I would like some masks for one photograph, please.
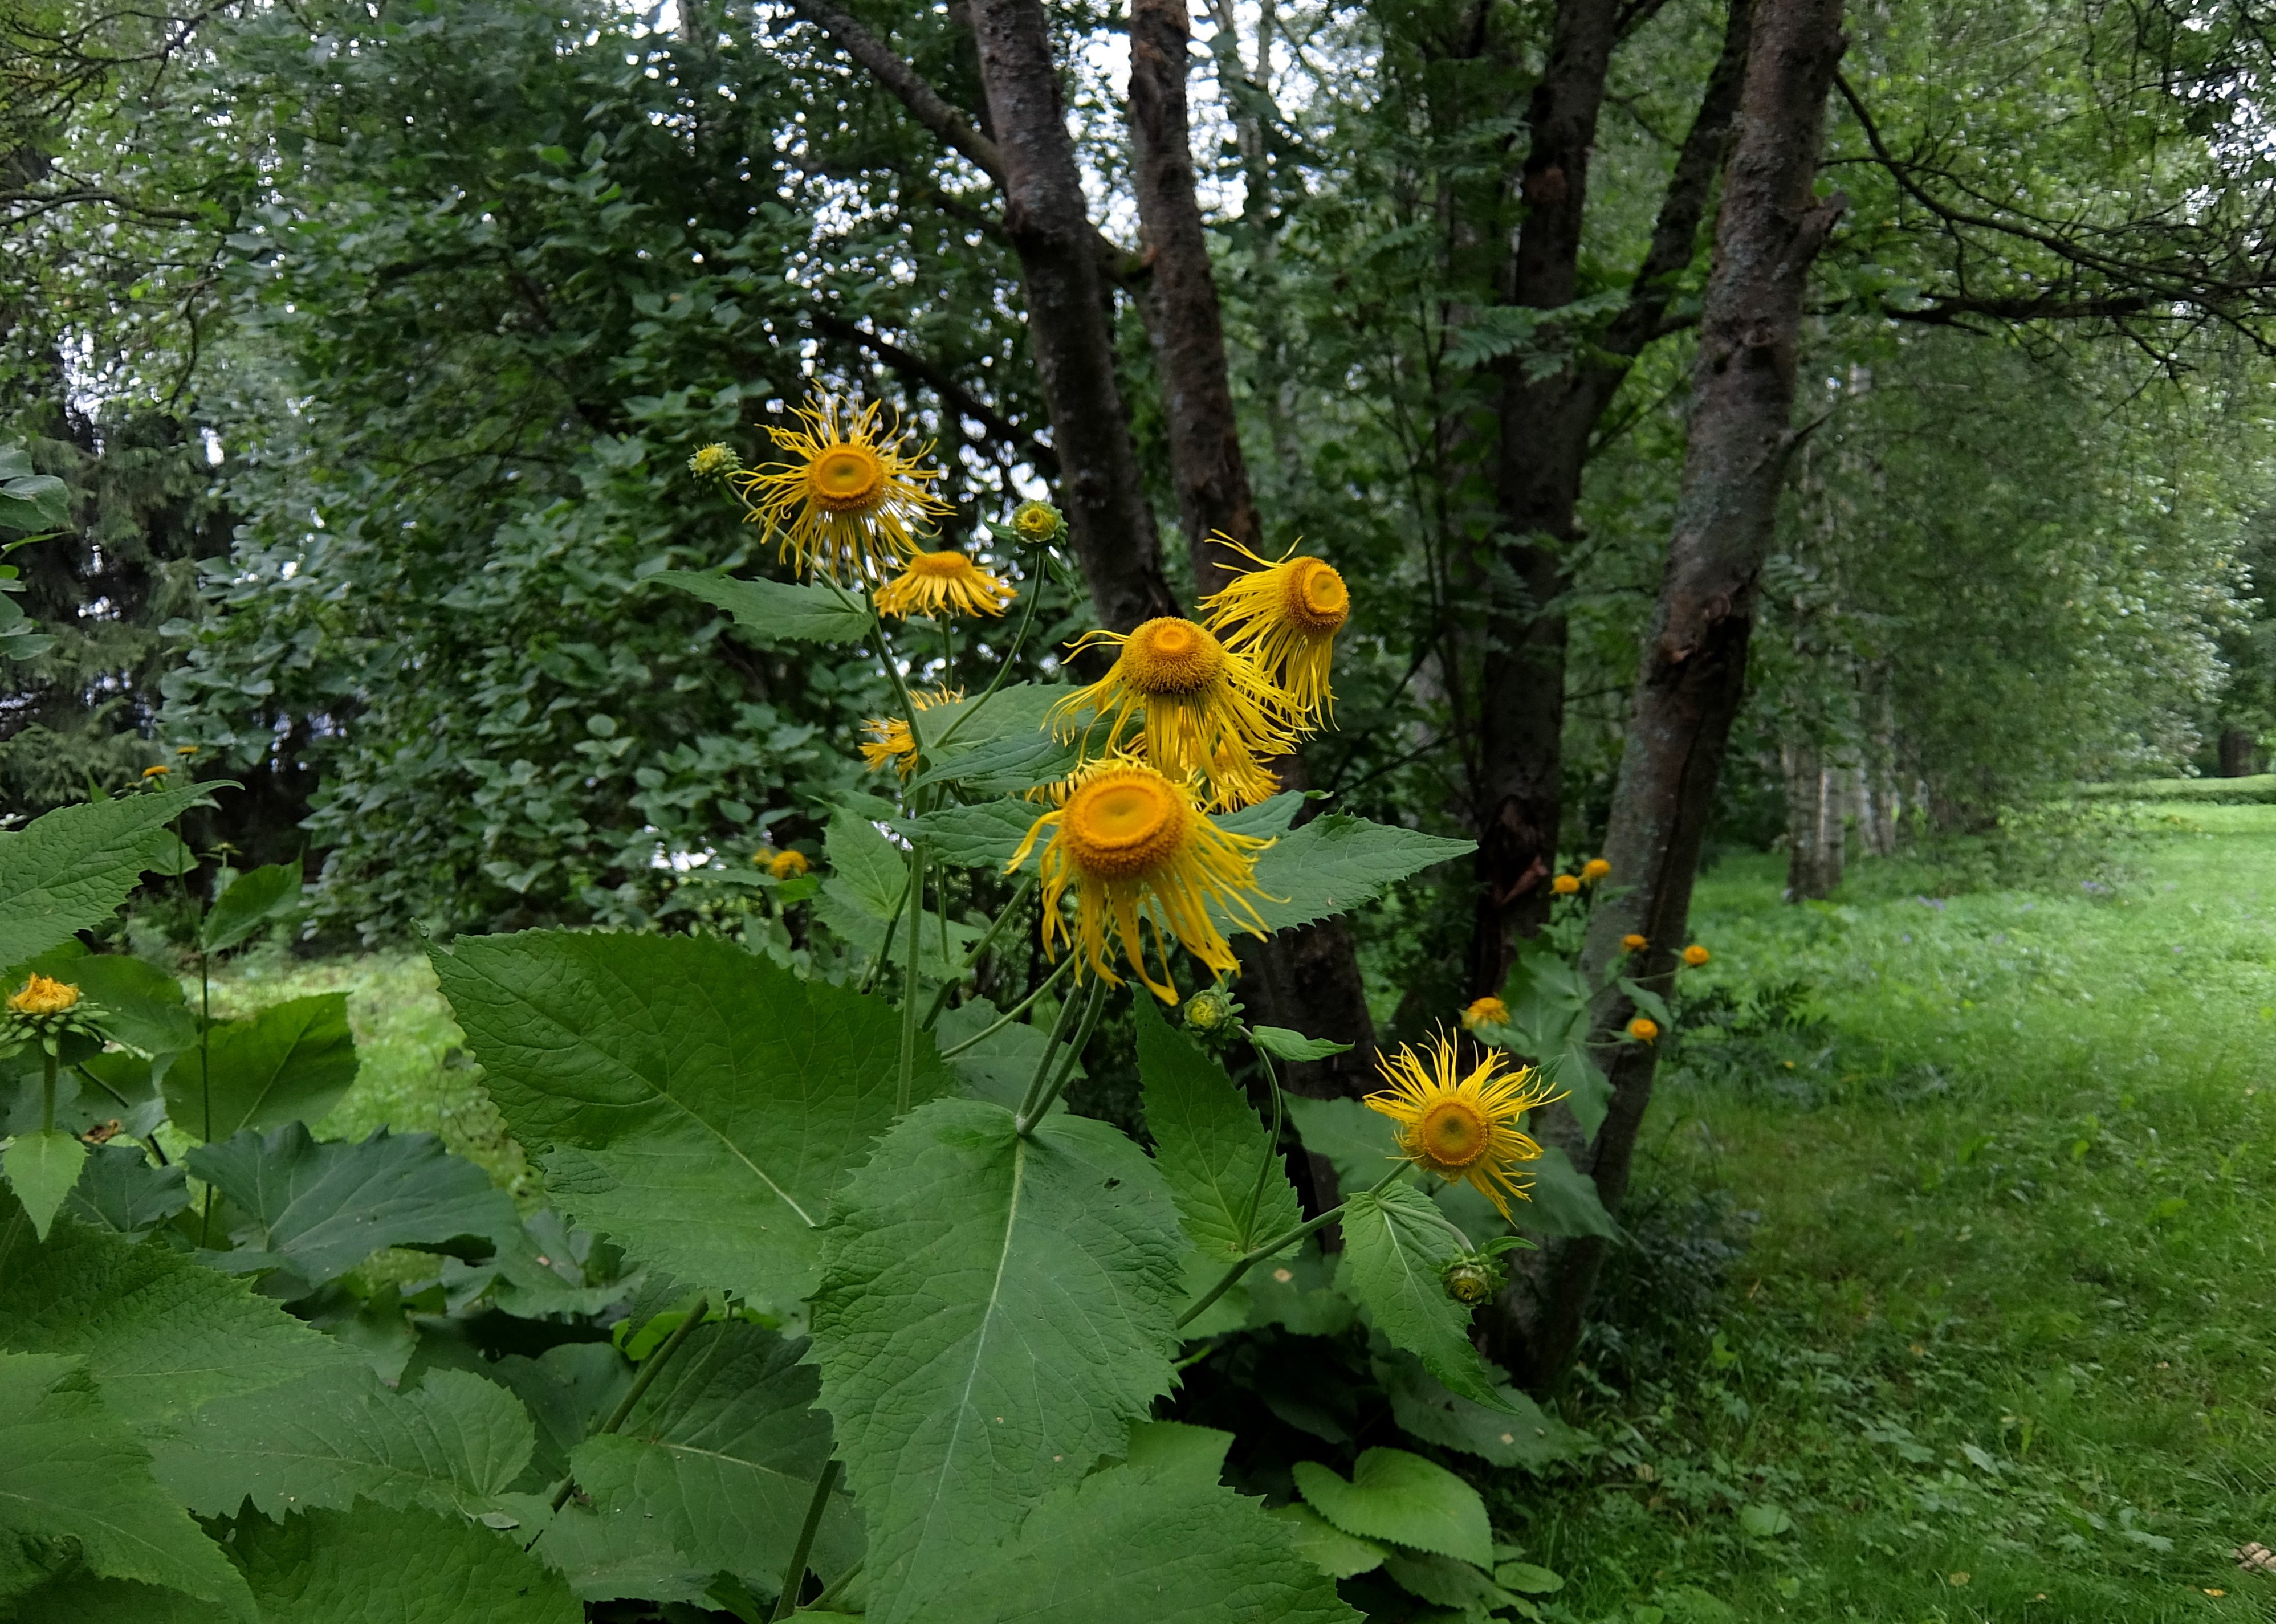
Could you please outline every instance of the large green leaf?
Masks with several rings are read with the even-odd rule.
[[[0,1539],[11,1547],[0,1556],[0,1571],[18,1565],[16,1548],[27,1541],[36,1547],[67,1542],[94,1575],[149,1582],[201,1598],[242,1619],[255,1617],[244,1583],[221,1551],[152,1479],[148,1452],[133,1430],[107,1409],[83,1360],[57,1353],[0,1353]]]
[[[894,1117],[899,1046],[899,1013],[883,1001],[798,978],[726,942],[688,938],[532,933],[460,940],[433,957],[438,975],[506,1121],[525,1146],[544,1151],[554,1197],[579,1221],[690,1282],[733,1288],[755,1302],[786,1309],[812,1291],[822,1256],[817,1233],[838,1186]],[[913,1098],[920,1102],[954,1086],[928,1039],[921,1037]]]
[[[1575,1168],[1567,1152],[1560,1147],[1544,1144],[1540,1159],[1526,1169],[1530,1175],[1528,1205],[1516,1212],[1521,1227],[1551,1235],[1617,1237],[1620,1232],[1617,1223],[1604,1207],[1593,1180]]]
[[[133,1236],[148,1231],[188,1205],[185,1171],[179,1164],[155,1167],[139,1146],[113,1143],[94,1148],[64,1209],[79,1220]]]
[[[1389,886],[1440,863],[1474,850],[1476,844],[1345,815],[1327,815],[1282,836],[1257,857],[1255,909],[1269,932],[1286,929],[1342,913],[1375,897]]]
[[[195,1137],[215,1143],[247,1129],[267,1130],[288,1122],[317,1121],[344,1097],[354,1082],[359,1062],[346,1015],[347,993],[335,992],[285,1001],[247,1017],[215,1023],[209,1030],[204,1046],[192,1046],[176,1059],[163,1084],[170,1117],[176,1126]],[[205,1085],[209,1052],[212,1080],[210,1094]]]
[[[478,1620],[482,1624],[581,1624],[585,1614],[564,1580],[522,1550],[520,1541],[456,1516],[446,1517],[421,1509],[393,1509],[366,1502],[349,1513],[321,1510],[274,1524],[258,1518],[239,1525],[232,1545],[260,1606],[262,1624],[441,1624]]]
[[[263,1288],[272,1296],[297,1297],[350,1271],[378,1250],[402,1245],[486,1257],[519,1238],[521,1224],[512,1200],[477,1164],[448,1153],[436,1136],[419,1133],[394,1136],[383,1127],[361,1142],[316,1140],[296,1121],[263,1136],[249,1131],[190,1151],[184,1159],[190,1173],[211,1184],[251,1221],[252,1227],[231,1235],[236,1249],[210,1260],[230,1273],[283,1272]]]
[[[49,1129],[20,1134],[0,1154],[0,1175],[4,1175],[39,1238],[44,1241],[56,1214],[78,1182],[87,1156],[87,1147],[70,1133]]]
[[[1460,1236],[1425,1193],[1403,1183],[1349,1198],[1341,1220],[1347,1251],[1339,1281],[1392,1342],[1418,1356],[1433,1376],[1453,1391],[1491,1409],[1503,1402],[1469,1336],[1470,1310],[1447,1295],[1442,1278],[1443,1266],[1465,1250]]]
[[[1206,1257],[1226,1264],[1240,1258],[1259,1242],[1284,1233],[1302,1221],[1298,1197],[1276,1155],[1266,1167],[1262,1197],[1251,1219],[1249,1206],[1258,1190],[1258,1174],[1270,1149],[1266,1129],[1221,1066],[1183,1034],[1170,1028],[1148,999],[1134,1002],[1138,1058],[1147,1126],[1155,1141],[1157,1163],[1167,1182],[1189,1238]]]
[[[1047,807],[1017,797],[947,806],[911,822],[909,832],[924,836],[939,859],[955,866],[1004,871],[1038,818],[1049,812]]]
[[[762,578],[746,580],[717,574],[667,570],[651,578],[727,611],[753,640],[763,646],[787,639],[839,643],[858,642],[871,633],[872,621],[867,607],[859,596],[834,591],[824,585],[800,585]]]
[[[177,1591],[125,1581],[95,1578],[74,1569],[15,1603],[12,1613],[0,1607],[0,1615],[33,1624],[216,1624],[215,1605]]]
[[[1498,1467],[1521,1466],[1536,1470],[1579,1456],[1593,1446],[1589,1438],[1542,1410],[1532,1399],[1505,1382],[1497,1382],[1498,1408],[1490,1409],[1452,1392],[1430,1376],[1414,1356],[1396,1351],[1371,1361],[1375,1374],[1392,1402],[1393,1416],[1403,1431],[1430,1443],[1478,1456]]]
[[[247,1500],[271,1518],[315,1508],[348,1509],[359,1496],[398,1508],[415,1505],[467,1515],[488,1510],[528,1462],[535,1440],[530,1417],[510,1391],[474,1373],[431,1371],[415,1390],[398,1394],[360,1363],[322,1371],[284,1386],[216,1400],[199,1410],[186,1429],[156,1442],[157,1477],[191,1510],[202,1516],[234,1516]]]
[[[1042,1028],[1019,1021],[990,1032],[1003,1012],[985,998],[974,997],[944,1014],[936,1028],[937,1042],[945,1052],[969,1040],[971,1046],[952,1055],[948,1061],[962,1082],[962,1092],[968,1098],[986,1099],[1016,1111],[1043,1059],[1051,1035]],[[1087,1075],[1077,1057],[1071,1076],[1079,1081]],[[1051,1107],[1054,1112],[1065,1109],[1063,1098]],[[1064,1048],[1059,1052],[1062,1064],[1066,1057]]]
[[[1017,795],[1033,785],[1062,775],[1074,762],[1074,746],[1054,738],[1046,723],[1050,708],[1070,691],[1063,687],[1013,683],[984,699],[980,697],[918,713],[918,736],[924,742],[927,769],[913,782],[913,789],[953,780],[975,796]]]
[[[1392,1448],[1371,1448],[1359,1456],[1349,1481],[1319,1462],[1300,1462],[1294,1467],[1294,1484],[1305,1500],[1329,1522],[1347,1534],[1452,1557],[1484,1568],[1492,1562],[1492,1541],[1488,1514],[1476,1491],[1455,1475],[1414,1454]]]
[[[572,1474],[596,1514],[627,1521],[668,1547],[685,1567],[701,1573],[730,1572],[768,1594],[778,1587],[831,1451],[830,1420],[812,1408],[820,1389],[817,1372],[799,1362],[806,1347],[747,1323],[732,1322],[699,1330],[643,1396],[618,1433],[588,1439],[572,1454]],[[850,1502],[839,1493],[826,1515],[809,1564],[831,1576],[862,1557],[861,1525]]]
[[[919,1624],[1357,1624],[1360,1616],[1339,1598],[1333,1581],[1306,1554],[1298,1530],[1264,1514],[1261,1503],[1175,1468],[1133,1464],[1108,1469],[1051,1493],[1033,1511],[1014,1538],[923,1598],[907,1615]]]
[[[273,1388],[321,1367],[350,1362],[355,1356],[338,1341],[312,1329],[239,1281],[217,1273],[167,1248],[70,1222],[60,1224],[44,1244],[34,1243],[29,1223],[14,1203],[0,1197],[0,1349],[84,1355],[110,1409],[138,1429],[173,1423],[216,1396]]]
[[[1148,1159],[1112,1127],[1072,1115],[1046,1118],[1028,1138],[1016,1134],[1011,1112],[981,1101],[937,1100],[899,1124],[846,1187],[826,1243],[826,1271],[811,1310],[816,1355],[851,1486],[868,1524],[871,1620],[890,1624],[909,1618],[957,1567],[1010,1535],[1026,1507],[1124,1447],[1129,1425],[1169,1384],[1183,1245],[1168,1190]]]
[[[201,943],[207,952],[221,952],[235,947],[257,930],[284,917],[299,905],[302,893],[302,866],[296,862],[270,865],[239,873],[206,914],[201,926]]]
[[[870,820],[849,808],[835,809],[824,834],[824,854],[831,871],[831,881],[842,886],[863,912],[881,921],[891,918],[900,907],[908,876],[908,857]]]
[[[19,447],[0,448],[0,533],[28,533],[62,529],[69,524],[70,495],[65,482],[57,476],[34,473],[27,454]]]
[[[205,804],[215,784],[199,784],[64,807],[42,815],[20,830],[0,833],[0,965],[17,965],[111,918],[147,870],[159,864],[174,842],[166,826],[191,805]]]

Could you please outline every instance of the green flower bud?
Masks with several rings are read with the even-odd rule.
[[[1449,1261],[1442,1271],[1442,1283],[1447,1296],[1459,1303],[1474,1307],[1492,1299],[1504,1282],[1504,1272],[1494,1260],[1479,1253],[1467,1253]]]

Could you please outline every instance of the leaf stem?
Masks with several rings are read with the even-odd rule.
[[[1271,1128],[1261,1154],[1256,1178],[1244,1212],[1240,1232],[1243,1241],[1254,1240],[1256,1220],[1272,1168],[1278,1157],[1284,1120],[1284,1101],[1271,1058],[1251,1033],[1249,1037],[1253,1051],[1262,1066],[1268,1082],[1272,1108]]]
[[[1076,1000],[1070,998],[1063,1001],[1030,1081],[1025,1091],[1016,1117],[1021,1121],[1025,1120],[1028,1105],[1037,1097],[1047,1079],[1058,1043],[1072,1022],[1076,1019]],[[1033,1003],[1035,995],[1031,994],[1028,1003]]]
[[[910,863],[911,897],[908,905],[908,958],[902,1005],[896,1114],[907,1114],[911,1103],[917,1030],[917,1007],[921,991],[920,962],[922,943],[921,930],[924,918],[922,888],[929,851],[927,843],[922,837],[913,843]]]
[[[1028,875],[952,974],[943,983],[922,1023],[926,1030],[930,1030],[937,1021],[953,988],[975,968],[1008,922],[1039,883],[1039,876]]]
[[[861,1572],[864,1565],[861,1560],[857,1560],[828,1585],[815,1599],[808,1610],[816,1611],[822,1610],[838,1598]]]
[[[47,1133],[54,1132],[54,1124],[58,1065],[57,1054],[42,1050],[43,1071],[42,1131]]]
[[[1045,991],[1058,981],[1074,964],[1071,957],[1062,961],[1015,1007],[980,1032],[940,1052],[943,1059],[951,1059],[967,1051],[1017,1020],[1031,1008]]]
[[[709,1296],[699,1296],[686,1318],[641,1365],[626,1392],[594,1436],[613,1434],[621,1427],[644,1394],[705,1318],[710,1305]],[[573,1492],[574,1478],[566,1478],[558,1489],[551,1502],[553,1511],[559,1512]]]
[[[788,1619],[798,1610],[797,1595],[806,1575],[810,1553],[831,1493],[842,1469],[841,1462],[833,1457],[823,1469],[791,1560],[785,1568],[778,1598],[771,1617],[777,1623]]]
[[[998,662],[996,676],[980,695],[961,708],[936,745],[936,749],[944,748],[965,723],[979,714],[1005,683],[1014,666],[1034,622],[1042,586],[1049,580],[1048,543],[1038,546],[1036,578],[1011,646]]]
[[[1031,1107],[1024,1107],[1015,1121],[1015,1132],[1023,1137],[1030,1133],[1065,1089],[1101,1016],[1108,985],[1103,975],[1094,984],[1080,1030],[1066,1051],[1054,1080]],[[1046,1061],[1051,1057],[1047,1050]]]
[[[865,993],[869,992],[884,965],[889,961],[892,938],[909,901],[911,883],[915,877],[912,869],[886,921],[882,943],[866,967],[856,991]]]
[[[1180,1317],[1176,1328],[1181,1329],[1196,1318],[1244,1276],[1257,1263],[1339,1220],[1353,1202],[1349,1199],[1250,1250],[1231,1265],[1227,1273]],[[1407,1172],[1412,1165],[1402,1160],[1363,1195],[1375,1195],[1385,1190]]]

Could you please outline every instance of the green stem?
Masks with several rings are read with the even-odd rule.
[[[943,749],[966,722],[977,714],[1004,684],[1013,668],[1034,622],[1043,584],[1048,580],[1048,547],[1044,546],[1037,548],[1037,563],[1033,586],[1027,595],[1027,602],[1013,643],[998,661],[997,674],[984,691],[964,706],[937,744],[936,749]]]
[[[942,1014],[951,993],[977,964],[1014,914],[1038,885],[1038,878],[1032,874],[1023,880],[1019,889],[994,919],[951,977],[945,981],[921,1023],[927,1030],[931,1030]],[[961,1052],[967,1043],[949,1053]]]
[[[808,1611],[819,1611],[825,1609],[840,1597],[863,1570],[863,1561],[857,1560],[826,1587],[815,1599]]]
[[[1179,1330],[1195,1319],[1236,1283],[1256,1264],[1338,1220],[1349,1207],[1348,1200],[1248,1252],[1177,1320]],[[1364,1194],[1377,1194],[1403,1175],[1412,1164],[1402,1161]]]
[[[1267,1077],[1272,1108],[1272,1125],[1260,1159],[1256,1179],[1245,1210],[1240,1232],[1245,1240],[1254,1237],[1254,1228],[1272,1168],[1278,1157],[1284,1115],[1282,1094],[1270,1054],[1250,1036],[1251,1046]]]
[[[820,1476],[793,1554],[785,1568],[778,1598],[771,1617],[776,1623],[789,1619],[798,1607],[797,1596],[806,1576],[810,1553],[831,1493],[842,1469],[841,1463],[834,1458],[828,1462]]]
[[[1024,1107],[1015,1120],[1015,1131],[1024,1137],[1047,1113],[1065,1088],[1101,1016],[1108,984],[1103,976],[1095,982],[1079,1031],[1065,1053],[1054,1080],[1031,1106]],[[1046,1062],[1051,1058],[1047,1050]]]
[[[970,1049],[1017,1020],[1029,1009],[1046,990],[1054,985],[1074,966],[1075,960],[1071,956],[1062,961],[1014,1008],[975,1036],[941,1051],[943,1060],[951,1059]]]
[[[1063,1002],[1030,1081],[1023,1094],[1020,1106],[1015,1116],[1024,1121],[1028,1107],[1044,1086],[1059,1042],[1070,1024],[1076,1017],[1076,1001],[1071,998]]]
[[[42,1106],[42,1132],[46,1133],[54,1132],[54,1125],[58,1064],[57,1055],[42,1050],[43,1066]]]
[[[912,895],[908,907],[908,958],[902,1005],[896,1114],[906,1114],[911,1103],[917,1028],[917,1008],[921,992],[919,964],[922,946],[921,931],[924,918],[922,887],[928,855],[927,843],[921,838],[913,844],[910,863]]]
[[[884,935],[880,947],[867,966],[857,990],[864,994],[870,990],[884,963],[889,960],[892,937],[909,900],[910,884],[915,878],[912,870],[885,923]]]
[[[709,1296],[700,1296],[684,1320],[640,1368],[627,1391],[600,1427],[596,1436],[613,1434],[621,1427],[644,1394],[704,1319],[709,1309]],[[552,1510],[559,1513],[574,1491],[574,1479],[570,1477],[559,1485],[551,1501]]]

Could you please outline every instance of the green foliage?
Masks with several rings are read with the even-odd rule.
[[[1446,1265],[1471,1250],[1428,1196],[1409,1185],[1397,1184],[1350,1197],[1342,1219],[1347,1256],[1339,1280],[1392,1342],[1417,1355],[1436,1379],[1456,1394],[1487,1406],[1498,1406],[1500,1398],[1469,1338],[1470,1310],[1448,1294],[1442,1276]]]
[[[147,871],[165,862],[175,843],[166,827],[189,807],[206,802],[208,789],[188,786],[58,808],[19,830],[0,832],[0,964],[17,965],[61,944],[77,932],[106,924]]]
[[[419,1509],[395,1510],[365,1503],[351,1512],[317,1511],[276,1526],[256,1518],[238,1525],[235,1548],[264,1620],[282,1624],[355,1624],[363,1620],[413,1620],[434,1617],[478,1617],[491,1624],[580,1624],[582,1613],[565,1583],[518,1546],[481,1525]]]
[[[80,1221],[132,1236],[140,1236],[183,1210],[189,1202],[185,1170],[178,1166],[155,1167],[142,1150],[132,1144],[102,1144],[92,1149],[65,1209]]]
[[[1146,1159],[1115,1129],[1076,1117],[1047,1117],[1028,1138],[1015,1134],[1011,1113],[983,1103],[938,1100],[895,1127],[841,1195],[811,1316],[816,1355],[851,1487],[867,1525],[871,1614],[885,1624],[916,1616],[937,1585],[1014,1531],[1023,1508],[1079,1480],[1096,1460],[1122,1452],[1129,1425],[1169,1384],[1182,1249],[1169,1190]],[[1079,1383],[1037,1382],[1038,1370],[1081,1371]]]
[[[244,872],[222,871],[231,882],[218,891],[201,924],[200,945],[206,953],[222,952],[239,945],[256,930],[280,919],[301,901],[301,874],[298,863],[284,863]]]
[[[1257,857],[1256,884],[1263,895],[1256,909],[1268,931],[1284,930],[1344,912],[1371,899],[1389,886],[1473,850],[1475,843],[1341,815],[1328,815],[1316,820],[1278,840]]]
[[[175,1123],[208,1143],[322,1116],[344,1097],[354,1082],[358,1061],[347,1022],[345,994],[329,993],[269,1005],[254,1016],[215,1023],[195,1046],[183,1050],[165,1076],[164,1089],[169,1113]]]
[[[1294,1480],[1306,1502],[1326,1521],[1347,1534],[1449,1557],[1483,1567],[1491,1565],[1491,1539],[1485,1508],[1476,1490],[1453,1474],[1409,1452],[1379,1447],[1361,1454],[1349,1480],[1314,1462],[1298,1463]]]
[[[1302,1221],[1296,1194],[1271,1150],[1263,1126],[1219,1065],[1181,1033],[1172,1030],[1148,1001],[1137,1004],[1138,1064],[1144,1084],[1144,1111],[1157,1167],[1171,1192],[1188,1238],[1204,1257],[1223,1264],[1235,1261],[1260,1243],[1286,1233]]]
[[[729,612],[737,624],[763,647],[782,640],[809,640],[828,643],[856,642],[870,635],[874,622],[863,601],[824,585],[803,585],[765,579],[740,579],[724,575],[667,570],[653,578]]]
[[[79,1182],[87,1149],[72,1134],[49,1129],[19,1134],[0,1156],[0,1170],[39,1239],[44,1240],[55,1216]]]

